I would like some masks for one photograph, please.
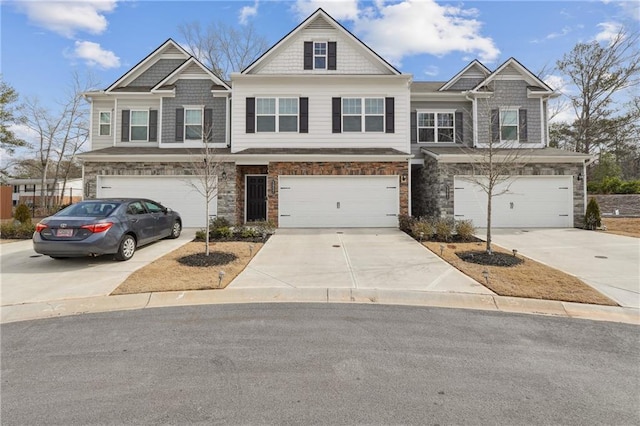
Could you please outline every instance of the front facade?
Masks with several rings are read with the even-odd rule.
[[[230,83],[222,81],[170,39],[104,91],[86,93],[92,104],[91,151],[82,155],[86,197],[141,196],[154,199],[182,213],[185,227],[202,227],[206,222],[204,197],[198,190],[202,183],[202,163],[205,158],[216,163],[217,195],[210,203],[210,217],[219,216],[239,224],[268,219],[280,227],[397,227],[399,215],[434,215],[473,220],[476,226],[482,226],[482,198],[478,191],[478,164],[486,151],[499,148],[509,152],[512,179],[504,179],[502,191],[513,196],[505,208],[498,207],[498,226],[574,226],[584,211],[584,189],[578,179],[588,158],[548,149],[546,107],[554,92],[512,58],[493,72],[475,60],[448,82],[412,82],[412,76],[399,72],[320,9],[240,73],[232,74]],[[537,217],[530,205],[553,203],[561,220]],[[550,194],[555,186],[564,188],[562,194]]]

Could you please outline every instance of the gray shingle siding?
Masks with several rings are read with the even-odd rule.
[[[173,71],[186,61],[182,59],[161,59],[141,75],[131,82],[128,86],[131,87],[137,87],[154,86],[166,77]]]
[[[445,91],[461,91],[473,89],[475,87],[482,81],[485,79],[481,77],[475,78],[461,78],[457,81],[450,87]]]
[[[182,108],[186,105],[202,105],[213,110],[213,126],[212,143],[226,143],[226,109],[227,101],[225,97],[213,97],[211,93],[212,81],[207,79],[195,80],[178,80],[176,84],[176,94],[174,98],[163,98],[162,140],[161,143],[175,143],[179,144],[183,142],[176,142],[175,135],[176,109]]]
[[[527,98],[527,83],[522,80],[501,80],[498,78],[492,84],[494,95],[487,99],[480,99],[477,101],[478,109],[478,142],[481,144],[489,144],[491,135],[491,124],[490,113],[491,109],[508,108],[523,108],[527,109],[527,139],[528,143],[541,143],[542,139],[541,124],[541,115],[540,100],[536,98]]]
[[[411,112],[413,113],[420,109],[445,110],[454,110],[463,114],[463,144],[471,146],[473,143],[473,130],[472,107],[471,102],[439,101],[411,101]],[[423,154],[420,150],[421,147],[427,146],[426,144],[413,142],[415,143],[411,143],[411,153],[415,155],[418,158],[422,158]]]

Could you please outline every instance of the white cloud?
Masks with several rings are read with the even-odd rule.
[[[358,0],[297,0],[294,6],[294,10],[301,19],[303,19],[309,16],[319,8],[321,8],[335,19],[338,20],[357,20],[360,13],[358,6]],[[382,0],[376,0],[376,5],[381,5],[385,2]]]
[[[259,2],[260,1],[256,0],[255,1],[253,6],[245,6],[241,8],[239,20],[242,25],[243,23],[243,25],[247,23],[249,18],[252,17],[256,16],[258,11]]]
[[[90,66],[98,66],[102,68],[116,68],[120,66],[120,58],[118,57],[111,51],[103,49],[100,44],[88,41],[76,41],[74,51],[72,55],[75,58],[82,59]]]
[[[430,65],[432,66],[427,66],[425,70],[424,69],[424,74],[431,77],[437,76],[439,73],[440,69],[436,66]]]
[[[557,91],[561,93],[566,94],[570,92],[570,87],[569,89],[570,82],[566,81],[564,77],[560,75],[554,75],[550,74],[543,77],[542,79],[548,86]]]
[[[58,1],[43,1],[21,0],[17,3],[19,8],[25,12],[31,22],[36,25],[70,38],[74,36],[76,32],[87,32],[93,34],[102,34],[106,29],[108,24],[105,14],[113,11],[116,6],[117,0]]]
[[[604,22],[597,25],[602,30],[595,36],[594,41],[611,43],[620,33],[623,27],[620,23],[609,21],[611,22]]]
[[[355,21],[355,32],[382,56],[397,64],[406,56],[424,54],[442,56],[455,51],[472,54],[484,62],[493,62],[499,57],[500,51],[491,38],[481,35],[482,22],[474,18],[479,13],[474,9],[464,9],[458,6],[447,6],[438,4],[432,0],[405,0],[398,3],[387,4],[378,10],[377,16],[364,16]]]

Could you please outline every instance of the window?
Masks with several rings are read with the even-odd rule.
[[[421,143],[453,143],[455,140],[455,118],[453,112],[417,112],[417,120],[418,142]]]
[[[146,214],[146,211],[143,206],[141,202],[137,201],[133,202],[131,202],[128,206],[126,212],[130,215]]]
[[[130,141],[147,141],[148,135],[148,125],[149,111],[136,111],[132,110],[130,114]]]
[[[518,115],[518,109],[513,109],[511,110],[500,110],[500,139],[503,141],[518,141],[518,136],[519,132],[518,125],[519,120]]]
[[[314,50],[313,54],[314,62],[314,69],[327,69],[327,42],[314,42]]]
[[[203,112],[201,108],[193,108],[191,109],[185,108],[184,127],[184,134],[186,140],[202,140],[203,130],[202,120],[203,118]]]
[[[384,132],[384,122],[385,102],[384,98],[342,98],[342,118],[343,132],[361,132],[363,128],[365,132]]]
[[[102,112],[99,112],[99,135],[102,136],[110,136],[111,132],[111,113],[110,111],[104,112],[100,111]]]
[[[164,212],[164,208],[161,206],[157,204],[150,201],[144,201],[144,203],[147,209],[150,213],[159,213]]]
[[[256,128],[257,132],[298,132],[298,115],[299,111],[298,98],[256,98]]]

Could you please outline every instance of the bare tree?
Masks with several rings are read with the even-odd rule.
[[[258,34],[253,24],[249,23],[238,28],[221,21],[211,22],[204,30],[198,20],[178,25],[178,30],[185,41],[187,46],[191,53],[208,67],[215,75],[224,80],[228,80],[230,73],[240,71],[249,65],[268,49],[268,45],[266,38]]]

